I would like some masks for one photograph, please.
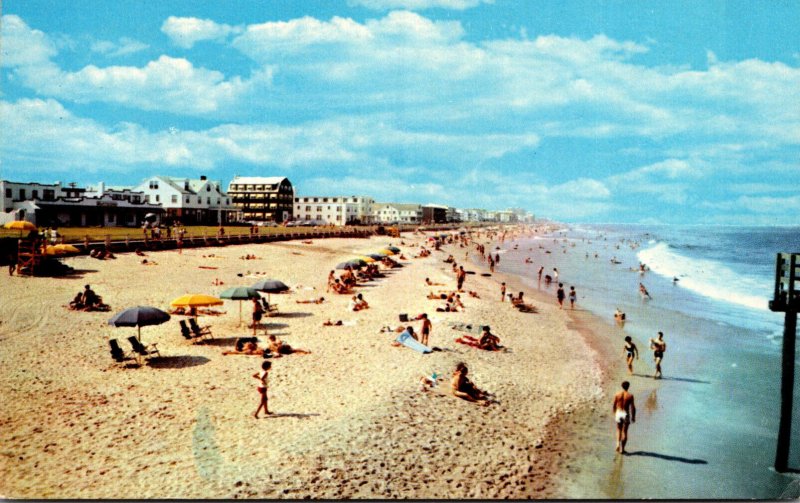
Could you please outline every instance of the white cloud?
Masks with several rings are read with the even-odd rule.
[[[200,41],[213,40],[217,41],[226,39],[228,36],[240,33],[243,28],[224,24],[220,24],[208,19],[202,19],[191,17],[180,17],[170,16],[164,22],[161,27],[161,31],[167,35],[176,45],[187,49],[192,47],[196,43]]]
[[[15,15],[3,15],[0,24],[0,61],[3,67],[10,68],[40,64],[46,62],[57,53],[56,47],[43,32],[31,28],[19,17]]]
[[[401,9],[418,11],[437,8],[461,11],[476,7],[482,4],[492,4],[495,0],[348,0],[348,4],[360,6],[375,10],[388,10]]]
[[[91,43],[90,50],[110,57],[118,57],[136,53],[148,49],[149,45],[139,41],[125,37],[121,37],[118,42],[113,42],[105,40],[98,40]]]
[[[205,114],[217,111],[224,106],[230,106],[249,86],[237,77],[227,80],[221,72],[194,67],[187,59],[162,56],[142,67],[122,66],[112,66],[101,68],[91,65],[75,72],[64,72],[53,64],[22,68],[17,71],[25,82],[42,94],[82,102],[105,101],[148,110],[159,110],[182,114]]]

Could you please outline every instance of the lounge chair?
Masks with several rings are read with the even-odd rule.
[[[199,326],[195,318],[190,318],[189,323],[192,332],[193,332],[194,336],[199,338],[205,336],[214,337],[211,333],[211,325],[209,325],[202,327]]]
[[[109,342],[110,349],[110,353],[113,359],[118,363],[122,363],[128,360],[132,360],[132,353],[126,354],[119,345],[117,339],[110,339]]]
[[[142,357],[152,357],[153,354],[158,354],[160,357],[160,353],[157,348],[155,343],[146,346],[141,343],[135,336],[129,336],[128,339],[131,345],[134,352],[138,355]]]

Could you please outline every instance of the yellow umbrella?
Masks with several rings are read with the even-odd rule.
[[[172,301],[170,306],[177,307],[201,307],[217,305],[222,305],[223,301],[220,299],[209,295],[201,294],[186,294]]]
[[[15,221],[7,222],[3,227],[7,229],[25,231],[29,231],[37,229],[36,225],[28,221],[21,220],[23,221]]]
[[[388,255],[393,255],[396,253],[391,250],[387,249],[383,249],[378,251],[379,254]]]
[[[56,247],[55,245],[48,245],[45,249],[45,254],[48,255],[64,255],[68,252],[64,250]]]
[[[367,256],[359,256],[358,259],[363,260],[363,261],[368,263],[372,263],[376,261],[374,258]]]
[[[65,244],[58,244],[56,245],[48,245],[45,250],[45,254],[50,255],[62,255],[72,253],[78,253],[81,251],[73,245]]]

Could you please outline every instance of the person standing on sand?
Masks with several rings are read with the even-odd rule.
[[[262,318],[264,310],[258,298],[253,298],[253,310],[252,314],[253,328],[253,334],[255,337],[257,328]]]
[[[574,305],[576,301],[577,297],[576,293],[575,288],[574,286],[570,286],[569,298],[571,307],[571,309],[574,309]]]
[[[623,353],[626,357],[626,361],[629,374],[633,374],[633,363],[634,357],[639,360],[639,354],[637,346],[632,342],[632,338],[629,336],[625,336],[625,344],[623,348]]]
[[[663,339],[663,332],[659,330],[658,335],[658,339],[650,339],[650,347],[654,352],[654,358],[656,369],[654,376],[654,379],[660,379],[662,376],[661,364],[666,347],[666,343]]]
[[[542,279],[543,269],[544,271],[544,266],[540,266],[540,267],[538,271],[538,280],[540,283]]]
[[[505,301],[506,291],[506,284],[507,283],[503,282],[501,284],[501,302],[503,302]]]
[[[630,423],[635,422],[636,409],[634,403],[634,396],[628,392],[630,383],[626,381],[621,382],[622,390],[615,394],[613,402],[613,409],[614,419],[616,426],[616,446],[615,451],[624,454],[627,441],[627,434]]]
[[[563,283],[558,283],[557,298],[558,303],[560,309],[563,309],[563,304],[565,297],[565,293],[563,287]]]
[[[259,383],[257,389],[260,395],[260,402],[258,407],[253,416],[257,419],[262,406],[266,415],[271,414],[268,408],[268,397],[267,393],[268,389],[268,374],[271,367],[271,361],[264,361],[261,366],[262,370],[261,372],[253,374],[253,378],[259,379]]]
[[[463,291],[462,289],[463,285],[466,275],[466,273],[463,267],[464,266],[459,266],[459,268],[457,274],[457,289],[459,292]]]
[[[424,345],[428,346],[429,336],[432,330],[432,324],[428,317],[426,313],[421,314],[422,320],[421,334],[421,338],[420,342]]]

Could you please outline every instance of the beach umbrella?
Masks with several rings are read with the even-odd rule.
[[[363,261],[367,263],[371,263],[376,261],[376,259],[370,256],[365,255],[363,256],[357,257],[358,259]]]
[[[398,248],[393,246],[388,246],[385,248],[396,253],[400,253],[402,251]]]
[[[221,305],[224,303],[221,299],[205,294],[186,294],[172,301],[170,306],[177,307],[203,307],[217,305]]]
[[[72,245],[66,244],[59,244],[55,245],[50,245],[46,246],[45,250],[45,254],[50,255],[63,255],[71,253],[80,253],[79,249]]]
[[[28,221],[22,220],[15,220],[7,223],[3,225],[3,228],[11,230],[19,230],[20,232],[19,236],[21,237],[23,231],[32,231],[37,230],[37,226]]]
[[[359,267],[363,267],[367,265],[367,262],[364,260],[359,258],[355,258],[348,261],[349,263],[357,265]]]
[[[108,324],[117,327],[137,327],[137,338],[141,343],[140,332],[141,326],[149,326],[162,324],[170,320],[170,315],[163,311],[154,307],[146,306],[138,306],[126,309],[118,313],[109,319]]]
[[[376,254],[369,254],[368,256],[376,261],[381,261],[386,256],[375,253]]]
[[[360,268],[361,266],[357,263],[355,263],[351,261],[345,261],[347,262],[343,262],[336,265],[336,269],[340,269],[343,270],[349,268],[347,267],[354,268]]]
[[[250,287],[256,290],[266,292],[268,293],[268,302],[270,299],[270,293],[278,293],[288,291],[289,287],[281,281],[273,279],[266,279],[260,281]]]
[[[387,248],[385,249],[380,250],[377,252],[383,254],[388,255],[395,255],[395,252]]]
[[[220,298],[239,301],[239,323],[241,326],[242,316],[242,301],[260,297],[260,296],[257,290],[250,287],[241,286],[229,288],[220,294]]]

